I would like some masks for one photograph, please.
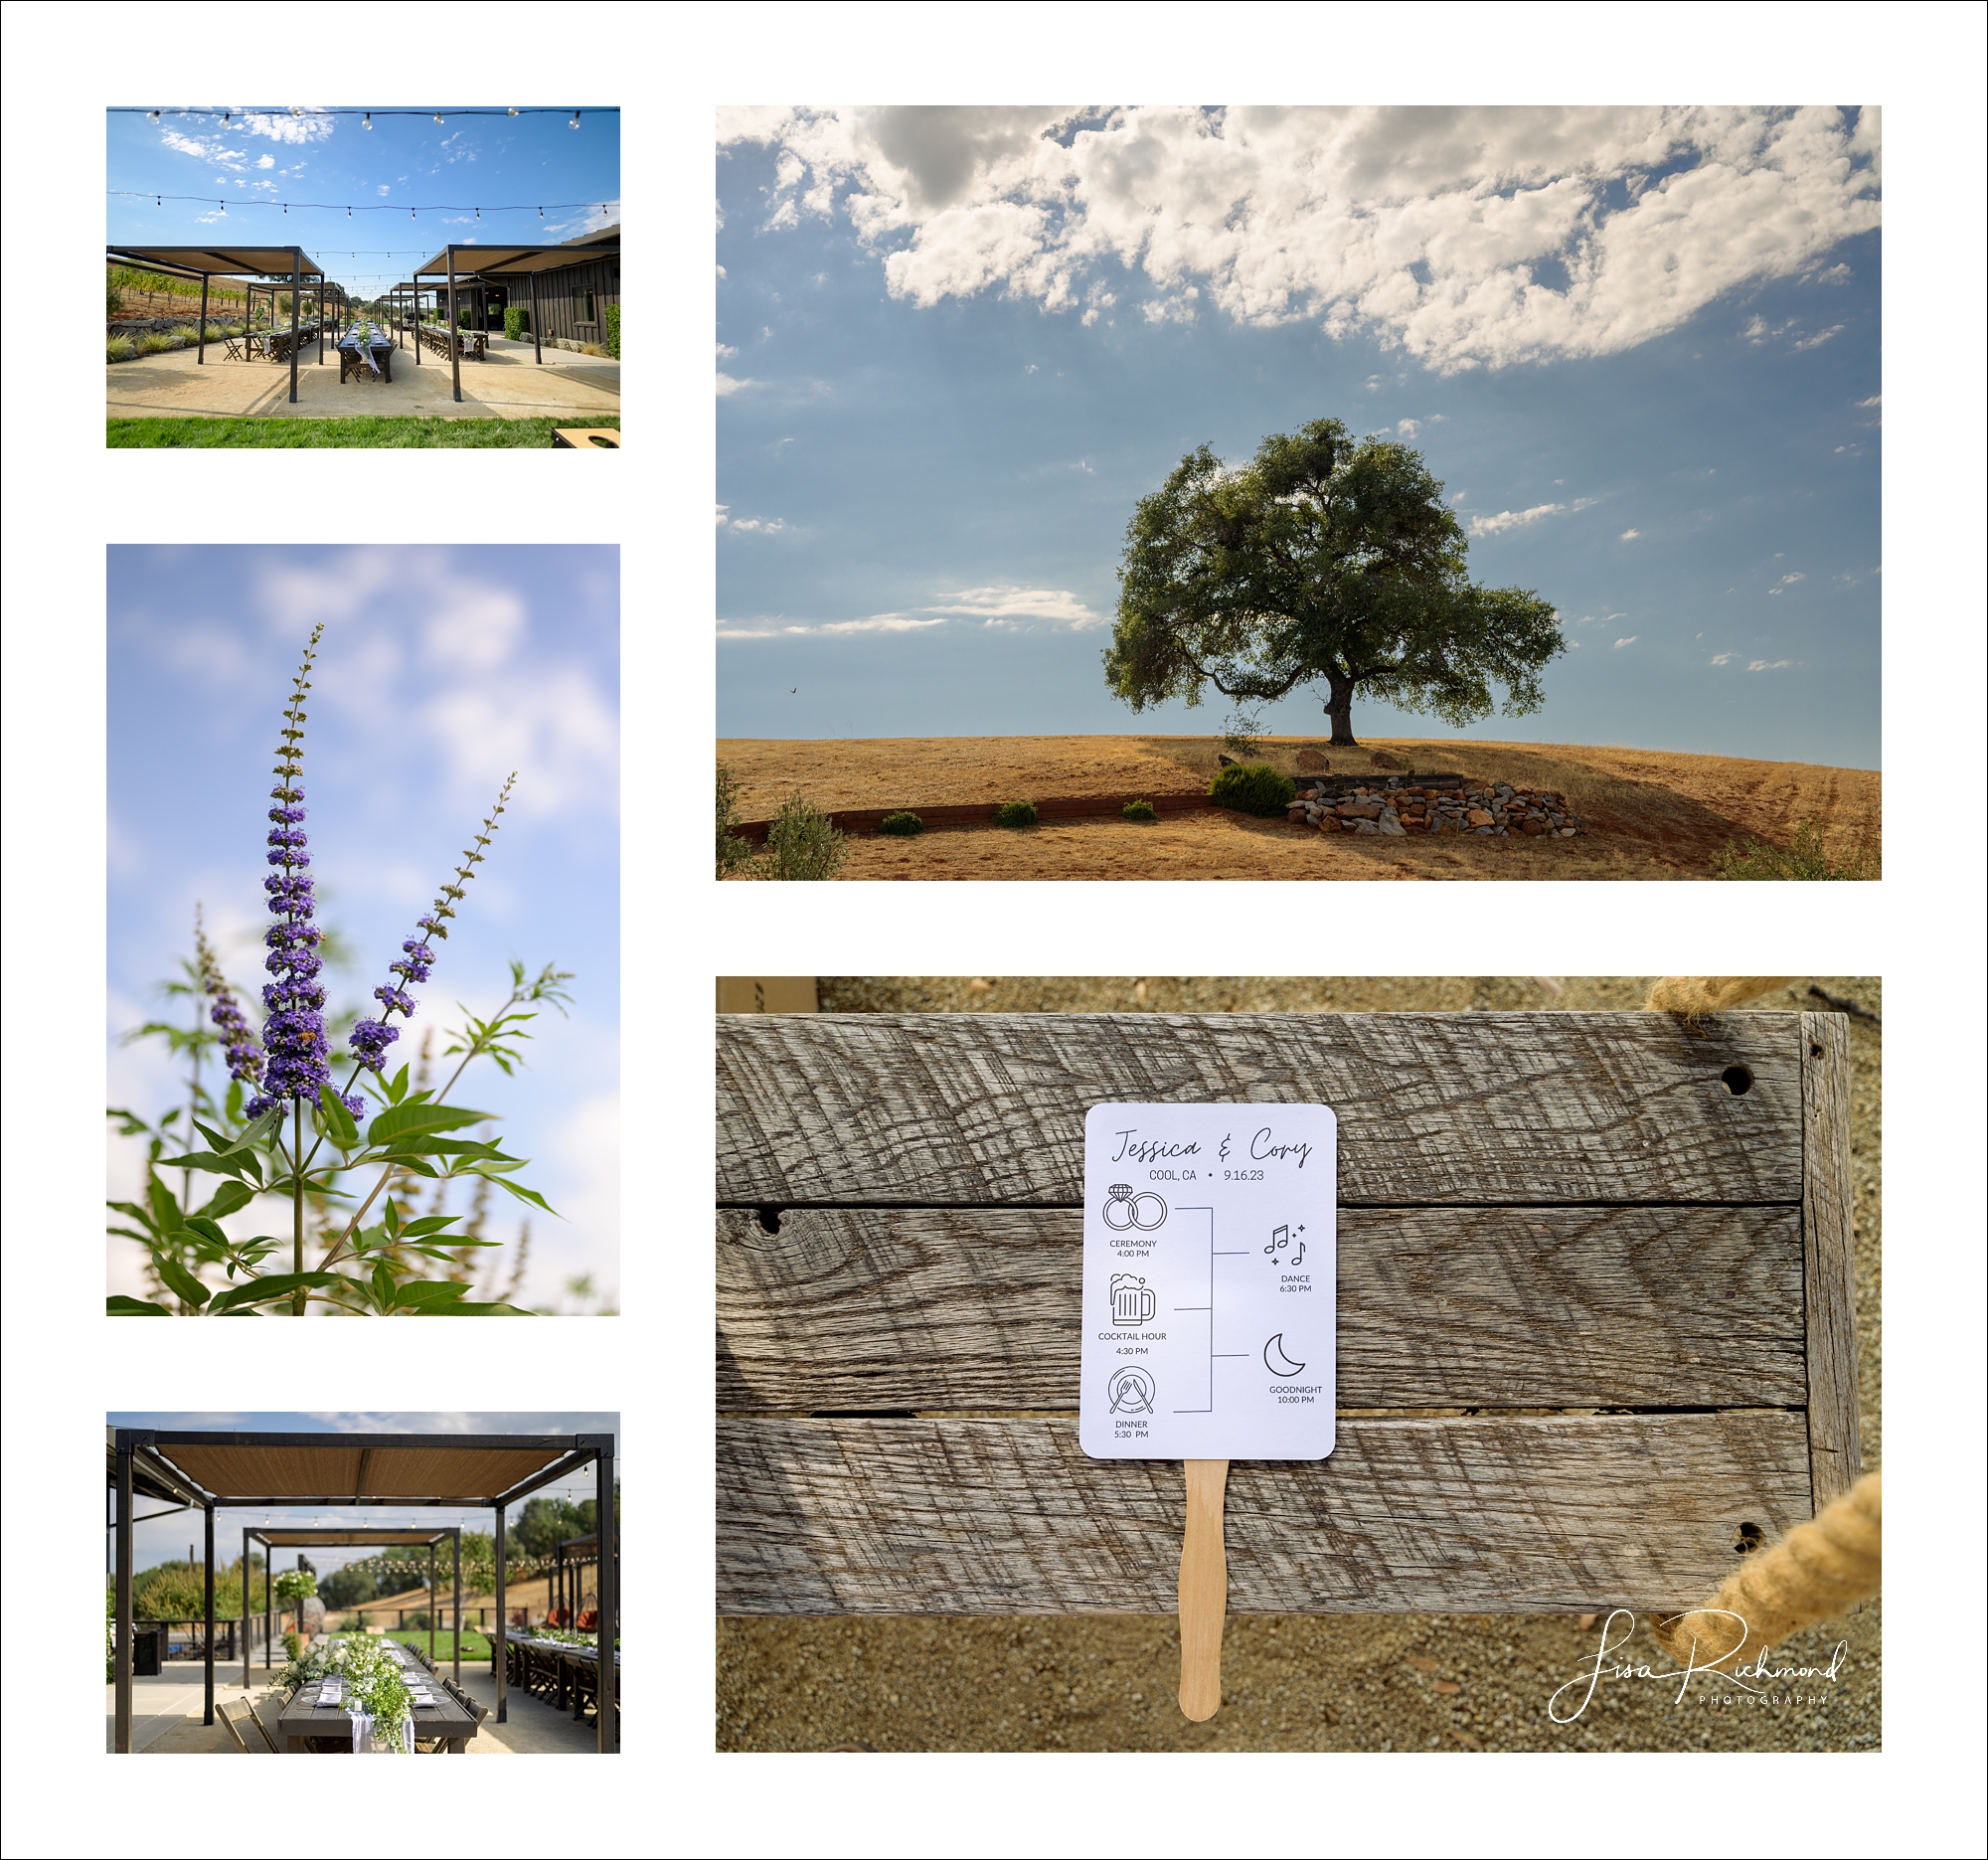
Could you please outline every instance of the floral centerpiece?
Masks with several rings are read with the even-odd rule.
[[[300,1635],[304,1626],[301,1603],[307,1598],[316,1595],[316,1581],[313,1573],[299,1569],[279,1573],[273,1581],[273,1595],[283,1603],[294,1603],[297,1606],[297,1630]]]
[[[362,1723],[355,1723],[355,1750],[361,1731],[370,1733],[377,1751],[393,1754],[414,1754],[413,1703],[400,1663],[385,1639],[370,1638],[338,1641],[329,1651],[327,1672],[344,1680],[344,1709]]]

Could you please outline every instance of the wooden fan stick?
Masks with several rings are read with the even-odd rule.
[[[1224,1541],[1224,1504],[1228,1459],[1186,1459],[1186,1515],[1178,1593],[1182,1655],[1179,1700],[1182,1711],[1191,1721],[1204,1721],[1215,1715],[1221,1703],[1221,1653],[1226,1605],[1226,1555]]]

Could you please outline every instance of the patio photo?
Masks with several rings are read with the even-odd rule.
[[[130,107],[107,111],[106,431],[110,446],[486,446],[619,449],[619,116],[614,108]]]
[[[612,1414],[143,1414],[107,1417],[106,1747],[112,1754],[612,1754],[618,1750],[619,1416]]]
[[[110,549],[108,559],[107,1308],[112,1315],[608,1315],[618,1308],[619,1075],[618,550],[610,547],[215,547]]]

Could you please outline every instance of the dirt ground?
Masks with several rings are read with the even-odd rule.
[[[1204,1725],[1185,1720],[1176,1704],[1180,1648],[1175,1621],[1158,1616],[729,1618],[718,1621],[717,1748],[729,1751],[1877,1751],[1882,1735],[1882,1610],[1877,1604],[1780,1644],[1777,1663],[1825,1667],[1843,1643],[1837,1678],[1763,1701],[1699,1680],[1681,1704],[1675,1683],[1604,1679],[1574,1724],[1553,1723],[1546,1702],[1597,1648],[1611,1599],[1594,1597],[1595,1615],[1230,1615],[1224,1640],[1222,1710]],[[1587,1010],[1641,1007],[1648,978],[819,978],[821,1009],[840,1012]],[[1866,1467],[1880,1464],[1881,1032],[1874,1020],[1850,1018],[1861,1444]],[[1811,986],[1881,1016],[1881,982],[1853,977],[1803,979],[1750,1005],[1758,1009],[1828,1011]],[[1671,1668],[1641,1624],[1615,1658]]]
[[[1335,773],[1439,771],[1563,791],[1590,828],[1574,840],[1383,838],[1338,834],[1226,812],[1177,816],[1142,825],[1110,818],[1051,823],[1020,831],[992,827],[934,830],[912,839],[855,836],[841,877],[853,879],[1710,879],[1722,848],[1755,837],[1784,846],[1802,821],[1816,820],[1832,858],[1881,861],[1881,775],[1875,771],[1622,749],[1450,740],[1374,740],[1353,751],[1331,751],[1322,741],[1265,739],[1262,758],[1293,773],[1300,750],[1318,748]],[[826,809],[934,806],[1098,793],[1204,794],[1222,749],[1218,738],[1129,736],[814,741],[725,740],[717,757],[739,778],[743,819],[766,818],[797,789]]]

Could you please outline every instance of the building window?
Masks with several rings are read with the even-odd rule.
[[[595,321],[595,293],[590,287],[581,291],[581,320],[588,323]]]

